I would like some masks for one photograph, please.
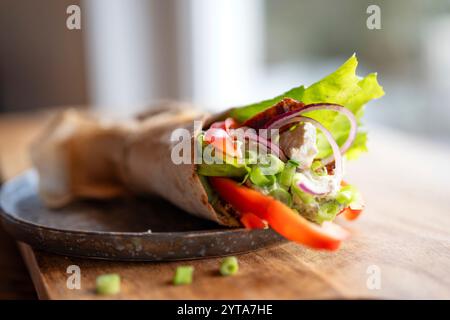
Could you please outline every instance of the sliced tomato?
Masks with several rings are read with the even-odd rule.
[[[210,128],[205,132],[204,139],[206,142],[214,146],[215,149],[219,150],[228,155],[232,157],[241,157],[241,153],[239,148],[238,148],[236,143],[231,137],[225,129],[219,128]]]
[[[240,220],[243,225],[248,229],[262,229],[267,228],[267,222],[263,220],[254,214],[252,213],[245,213],[241,216]]]
[[[239,127],[239,124],[233,118],[229,117],[230,118],[227,118],[223,121],[219,121],[214,123],[209,127],[211,128],[220,128],[228,132],[231,128],[232,129]]]
[[[317,249],[336,250],[339,246],[341,242],[349,236],[348,232],[342,228],[330,222],[326,223],[320,226],[310,222],[281,202],[269,196],[264,195],[257,191],[244,186],[239,185],[232,180],[226,178],[216,177],[211,177],[210,180],[212,186],[224,200],[231,204],[237,211],[245,213],[251,212],[261,219],[267,221],[270,227],[289,240]]]

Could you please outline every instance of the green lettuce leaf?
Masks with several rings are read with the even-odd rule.
[[[325,102],[340,104],[352,111],[360,124],[360,120],[363,115],[364,105],[373,99],[379,98],[384,95],[383,89],[378,83],[376,73],[370,74],[363,78],[356,76],[356,70],[358,62],[356,56],[354,55],[334,72],[321,80],[306,88],[303,86],[296,87],[272,99],[241,107],[231,109],[229,115],[241,122],[272,106],[282,99],[287,97],[301,101],[306,104]],[[326,128],[330,130],[339,145],[344,142],[349,132],[350,127],[346,117],[335,112],[327,111],[316,111],[304,114],[315,119],[323,124]],[[356,138],[350,149],[346,153],[347,158],[353,159],[358,157],[361,153],[367,151],[366,140],[367,142],[367,133],[358,128],[358,133]],[[318,134],[319,157],[323,158],[331,154],[331,149],[322,134]]]

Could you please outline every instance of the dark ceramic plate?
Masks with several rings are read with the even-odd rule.
[[[5,229],[18,240],[25,242],[36,248],[60,254],[83,257],[113,260],[128,260],[155,261],[193,259],[243,253],[284,242],[283,238],[270,229],[249,231],[241,228],[224,228],[212,222],[194,217],[186,213],[163,200],[156,198],[134,199],[119,199],[111,201],[80,201],[59,210],[50,210],[42,204],[37,193],[37,177],[34,171],[30,170],[6,183],[0,192],[1,215]]]

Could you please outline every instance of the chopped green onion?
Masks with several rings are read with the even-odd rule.
[[[294,192],[296,196],[297,195],[300,200],[305,204],[311,204],[315,202],[314,197],[311,195],[304,192],[296,185],[291,187]]]
[[[340,204],[347,205],[351,203],[353,196],[353,194],[349,191],[341,191],[336,195],[336,199]]]
[[[321,223],[325,221],[332,221],[340,210],[341,209],[339,205],[336,201],[329,201],[320,205],[319,208],[316,220],[317,220],[318,223]]]
[[[236,257],[232,256],[233,257],[227,257],[222,260],[220,268],[220,273],[224,276],[228,276],[233,275],[237,273],[239,269],[238,260]]]
[[[256,152],[251,150],[247,150],[245,157],[245,163],[248,164],[257,164],[258,157]]]
[[[351,194],[351,199],[345,203],[341,203],[347,206],[354,207],[352,206],[360,207],[363,202],[362,197],[360,193],[356,187],[352,185],[345,185],[347,186],[342,187],[338,195],[342,193],[346,193]]]
[[[264,175],[274,175],[283,171],[284,167],[284,162],[272,154],[268,154],[268,155],[261,156],[259,160],[261,164],[259,165]]]
[[[355,187],[354,187],[350,185],[347,185],[342,187],[336,197],[336,199],[339,203],[344,205],[346,206],[348,205],[356,199],[358,195],[358,192]]]
[[[354,192],[350,189],[346,187],[343,187],[336,196],[336,201],[345,206],[349,205],[352,201],[354,197]]]
[[[194,163],[202,163],[202,159],[203,147],[205,143],[204,138],[204,134],[202,133],[200,133],[197,137],[195,145],[196,151],[197,151],[196,158]]]
[[[312,164],[311,165],[311,170],[314,171],[322,167],[322,165],[321,161],[317,160],[315,162],[314,160]]]
[[[261,187],[264,186],[268,186],[274,184],[276,179],[275,176],[271,175],[264,175],[262,171],[260,166],[253,166],[249,177],[251,182],[257,186]]]
[[[311,171],[315,173],[315,174],[320,176],[327,175],[327,170],[325,166],[323,166],[322,162],[318,160],[317,160],[313,162],[311,166]]]
[[[279,179],[280,184],[285,187],[289,188],[291,186],[294,175],[299,164],[297,161],[293,160],[288,160],[288,161],[285,166],[283,171],[281,173]]]
[[[302,178],[302,174],[300,173],[296,173],[293,178],[291,186],[291,191],[305,204],[311,204],[315,202],[315,200],[313,196],[304,192],[298,185],[298,184]]]
[[[176,285],[182,285],[191,284],[192,282],[194,267],[192,266],[180,266],[178,267],[177,267],[175,275],[173,279],[173,284]]]
[[[292,198],[289,192],[282,188],[276,188],[269,193],[269,195],[282,202],[290,207],[291,207],[292,203]]]
[[[118,294],[120,291],[121,279],[119,275],[117,274],[103,274],[105,275],[98,276],[96,279],[96,292],[99,294],[105,295],[109,295]]]

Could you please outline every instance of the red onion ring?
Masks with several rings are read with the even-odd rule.
[[[300,181],[297,186],[305,192],[314,195],[323,195],[327,194],[330,190],[329,189],[323,190],[319,190],[321,189],[310,180],[306,180],[304,181]]]
[[[346,116],[350,123],[350,131],[348,136],[346,140],[340,148],[340,154],[342,155],[349,149],[355,138],[357,133],[357,122],[355,117],[352,112],[348,109],[340,105],[328,103],[322,103],[318,104],[311,104],[306,106],[300,110],[295,110],[287,112],[283,114],[271,121],[266,124],[265,128],[269,129],[276,128],[282,128],[279,124],[285,121],[285,120],[290,119],[308,112],[320,110],[329,110],[336,111]],[[322,160],[322,165],[326,165],[334,161],[336,156],[332,155]]]
[[[300,116],[298,117],[291,117],[279,120],[272,124],[271,127],[272,129],[276,129],[284,126],[288,124],[302,122],[309,122],[317,128],[322,131],[326,138],[332,149],[335,163],[334,168],[334,173],[333,177],[336,179],[338,184],[340,184],[342,179],[343,174],[342,157],[338,146],[331,133],[319,122],[309,117]],[[311,181],[312,185],[308,183],[304,183],[300,182],[299,187],[306,192],[316,195],[320,195],[328,193],[330,190],[319,191],[320,187],[318,186],[314,186],[313,181]]]

